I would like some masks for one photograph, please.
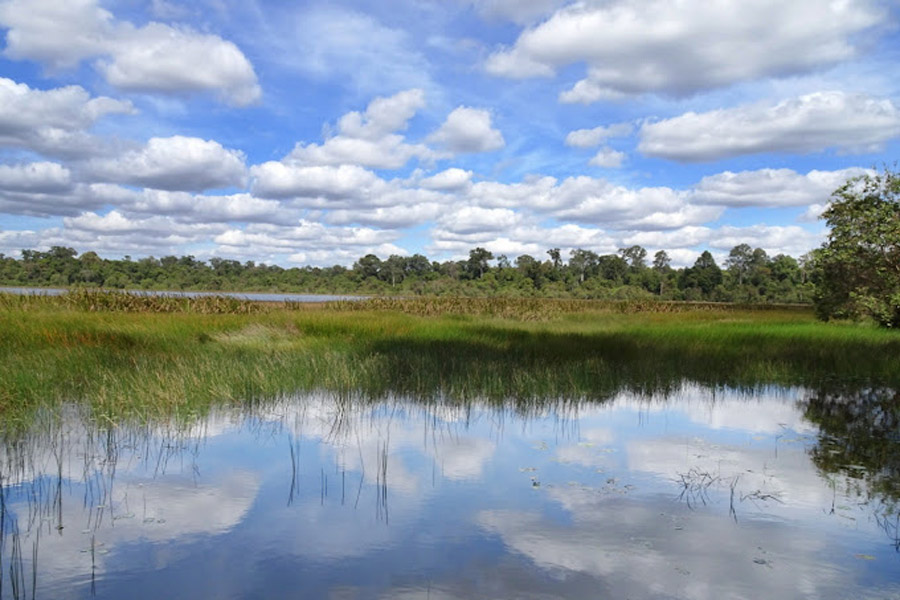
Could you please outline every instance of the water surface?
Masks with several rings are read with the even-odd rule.
[[[222,410],[188,425],[104,426],[73,409],[4,444],[2,456],[2,595],[11,598],[285,598],[900,598],[897,477],[900,467],[896,393],[886,389],[832,395],[811,390],[774,388],[748,393],[687,386],[667,398],[621,394],[608,403],[559,402],[460,406],[418,403],[411,399],[366,400],[310,395],[244,409]]]

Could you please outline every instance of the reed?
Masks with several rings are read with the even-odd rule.
[[[251,403],[300,391],[322,389],[342,395],[380,398],[396,395],[442,400],[535,403],[561,399],[601,401],[625,389],[647,393],[676,388],[686,380],[714,386],[752,387],[773,384],[816,384],[829,381],[900,385],[900,335],[872,327],[818,323],[809,311],[786,307],[755,311],[736,306],[669,306],[561,301],[450,299],[381,300],[310,308],[194,299],[123,298],[80,292],[72,298],[0,297],[0,414],[5,428],[27,421],[32,412],[68,402],[85,403],[109,421],[179,418],[202,414],[218,403]]]

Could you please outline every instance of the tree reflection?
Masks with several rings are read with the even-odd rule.
[[[900,391],[891,388],[871,387],[855,389],[845,387],[837,389],[824,389],[811,392],[801,403],[806,418],[819,427],[818,442],[810,451],[812,461],[824,475],[843,482],[846,488],[844,492],[877,504],[876,517],[898,551],[900,551],[900,456]]]

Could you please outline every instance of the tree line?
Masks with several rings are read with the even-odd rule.
[[[587,249],[574,249],[565,256],[559,248],[549,248],[544,256],[522,255],[511,259],[479,247],[472,249],[465,260],[437,262],[419,254],[381,258],[371,253],[361,257],[349,268],[343,266],[283,268],[279,266],[217,258],[206,261],[187,256],[104,259],[91,250],[80,255],[73,248],[54,246],[47,251],[23,250],[19,259],[0,254],[0,286],[66,287],[81,286],[120,289],[238,291],[353,294],[508,296],[613,299],[655,298],[669,300],[724,301],[754,303],[805,303],[813,300],[815,272],[810,255],[798,259],[782,254],[770,257],[763,249],[741,244],[733,248],[721,267],[707,250],[690,267],[674,268],[666,251],[656,252],[651,258],[641,245],[620,249],[617,253],[601,255]]]
[[[494,255],[483,247],[472,248],[466,260],[438,262],[419,254],[382,259],[372,253],[359,258],[350,269],[339,265],[323,268],[309,266],[285,269],[280,266],[213,258],[207,263],[192,256],[110,260],[90,251],[80,255],[72,248],[56,246],[47,251],[23,250],[19,259],[0,254],[0,286],[83,286],[120,289],[256,291],[355,294],[555,297],[563,298],[646,299],[756,303],[813,303],[821,319],[842,318],[869,320],[888,328],[900,328],[900,174],[886,167],[880,171],[850,179],[832,193],[831,201],[822,216],[830,228],[824,245],[797,259],[782,253],[771,258],[765,251],[742,243],[731,249],[721,268],[709,251],[704,251],[690,267],[673,268],[667,252],[660,250],[650,259],[645,248],[635,245],[604,256],[585,249],[573,249],[565,259],[559,247],[546,250],[546,257]]]

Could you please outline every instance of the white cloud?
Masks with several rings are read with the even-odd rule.
[[[355,111],[345,114],[338,122],[336,135],[328,135],[327,130],[324,144],[297,144],[285,162],[301,165],[358,165],[372,168],[391,169],[401,168],[413,158],[432,161],[438,155],[422,144],[407,144],[403,136],[393,132],[406,129],[409,121],[425,104],[424,93],[419,89],[412,89],[387,97],[380,97],[372,100],[364,114]]]
[[[68,191],[72,188],[71,173],[68,169],[57,163],[45,162],[34,163],[8,166],[9,165],[0,165],[0,194],[7,191],[37,193],[60,193]]]
[[[7,28],[5,55],[13,59],[30,59],[44,63],[54,70],[75,67],[83,59],[101,54],[106,50],[109,42],[108,38],[114,29],[114,20],[112,14],[99,6],[96,0],[69,0],[63,3],[50,0],[8,0],[0,4],[0,24]]]
[[[428,189],[441,190],[456,190],[468,187],[471,184],[472,172],[455,167],[447,169],[427,178],[422,179],[419,183],[420,186]]]
[[[589,161],[589,165],[605,168],[617,168],[621,167],[626,157],[625,153],[608,147],[604,147],[598,151],[596,155]]]
[[[441,218],[439,224],[445,231],[460,234],[466,234],[477,233],[481,234],[510,229],[522,223],[523,219],[521,214],[509,209],[501,208],[489,209],[477,207],[463,207]]]
[[[63,227],[52,227],[36,231],[29,230],[0,232],[0,252],[15,251],[21,248],[46,249],[52,246],[72,247],[81,252],[91,250],[106,256],[121,256],[125,254],[136,256],[175,254],[185,254],[185,246],[207,242],[214,236],[227,230],[226,225],[207,223],[183,223],[169,217],[157,216],[144,217],[127,215],[118,209],[103,215],[90,212],[63,218]],[[67,214],[56,208],[51,214]]]
[[[349,199],[367,199],[375,197],[386,190],[387,183],[372,172],[359,166],[352,165],[330,166],[293,166],[278,162],[271,161],[251,167],[252,185],[253,192],[263,198],[301,198],[334,200]]]
[[[236,45],[215,35],[199,33],[188,28],[176,28],[158,23],[151,23],[141,28],[124,27],[125,32],[110,50],[111,60],[99,60],[99,69],[111,84],[125,90],[179,94],[195,92],[216,91],[224,101],[237,106],[246,106],[259,100],[262,94],[252,65]]]
[[[238,151],[226,149],[216,141],[182,136],[175,136],[166,138],[151,138],[142,149],[129,151],[118,157],[93,161],[89,166],[94,175],[110,181],[168,190],[198,191],[244,185],[246,176],[243,154]]]
[[[213,254],[220,256],[247,256],[251,257],[263,255],[282,260],[305,264],[328,265],[338,264],[349,265],[361,256],[372,252],[385,258],[391,254],[406,255],[406,250],[393,244],[399,235],[394,232],[363,227],[329,227],[322,223],[301,219],[296,226],[288,227],[269,224],[251,224],[242,229],[232,228],[214,237],[213,241],[218,245]]]
[[[705,177],[692,189],[691,202],[733,207],[794,206],[803,206],[826,202],[832,193],[849,178],[866,173],[866,169],[851,168],[835,171],[823,171],[813,170],[804,175],[789,169],[764,169],[734,173],[729,171]]]
[[[500,149],[505,145],[505,141],[500,131],[493,128],[491,122],[491,113],[486,110],[460,106],[451,112],[441,127],[430,136],[429,140],[442,146],[456,153],[474,153],[487,152]]]
[[[75,217],[67,217],[63,219],[64,224],[69,229],[101,235],[126,236],[137,234],[151,236],[161,235],[166,236],[171,235],[182,236],[186,238],[199,239],[225,230],[224,226],[209,224],[182,224],[170,218],[161,216],[138,217],[134,218],[126,216],[118,210],[113,210],[103,216],[92,212],[87,212]]]
[[[504,183],[493,181],[484,181],[473,184],[467,196],[473,204],[488,207],[503,207],[508,208],[527,207],[552,209],[557,206],[551,198],[557,184],[557,179],[549,176],[542,177],[528,177],[520,183]]]
[[[565,4],[565,0],[462,0],[467,4],[471,5],[482,15],[489,18],[502,18],[520,24],[526,24],[532,22],[536,19],[545,16],[561,5]]]
[[[243,106],[259,100],[261,93],[253,67],[241,51],[233,43],[211,34],[200,33],[187,27],[175,27],[155,22],[139,27],[125,21],[117,21],[110,12],[99,7],[97,0],[77,0],[62,2],[51,0],[8,0],[0,6],[0,23],[8,28],[6,54],[9,58],[37,60],[54,70],[76,67],[85,58],[98,57],[95,65],[111,84],[126,90],[180,94],[193,92],[214,91],[231,104]]]
[[[283,206],[278,201],[261,199],[245,193],[220,196],[198,195],[181,192],[145,189],[128,202],[121,205],[131,213],[140,213],[146,215],[161,215],[173,217],[180,221],[203,223],[259,222],[288,225],[296,223],[300,216],[298,212]]]
[[[876,3],[863,0],[824,3],[819,0],[797,0],[787,4],[778,0],[762,0],[758,2],[687,0],[675,3],[664,0],[621,0],[614,2],[575,3],[557,11],[551,18],[523,32],[512,47],[503,49],[490,56],[484,66],[490,74],[508,77],[550,76],[566,65],[584,62],[588,67],[588,76],[560,97],[565,102],[586,102],[650,92],[686,95],[747,80],[807,73],[855,57],[855,35],[885,22],[885,14]]]
[[[74,216],[86,210],[94,210],[130,199],[131,191],[107,184],[94,184],[72,183],[69,187],[64,186],[67,170],[63,167],[46,169],[42,167],[35,171],[41,174],[41,178],[26,182],[19,180],[18,189],[0,189],[0,212],[8,214],[43,217],[56,216]],[[48,174],[52,175],[49,180],[43,177]],[[31,189],[23,189],[30,185]]]
[[[639,150],[646,155],[682,161],[709,161],[740,155],[768,152],[810,153],[832,148],[853,152],[867,152],[879,149],[886,141],[900,136],[900,111],[890,100],[873,98],[863,95],[833,91],[809,94],[772,105],[755,104],[701,113],[689,112],[674,118],[646,124],[641,128]]]
[[[728,250],[742,243],[746,243],[754,247],[761,247],[771,255],[786,254],[793,256],[799,256],[813,248],[820,246],[824,239],[825,233],[821,231],[813,232],[798,226],[782,226],[761,224],[747,227],[725,226],[715,230],[709,242],[709,247]]]
[[[560,247],[564,254],[575,248],[589,249],[602,254],[616,252],[616,242],[603,230],[570,224],[551,227],[542,226],[534,219],[529,219],[509,209],[480,209],[473,207],[466,207],[439,219],[437,227],[431,231],[432,242],[428,251],[464,258],[472,247],[481,246],[496,254],[504,254],[514,257],[523,254],[530,254],[540,258],[548,247]]]
[[[409,120],[420,110],[425,106],[425,95],[421,89],[410,89],[388,97],[378,97],[371,101],[364,114],[354,111],[346,114],[339,120],[338,127],[340,134],[350,137],[362,139],[377,140],[390,133],[407,129]]]
[[[581,129],[570,132],[566,137],[565,144],[572,147],[586,148],[598,146],[606,141],[610,138],[623,137],[630,135],[634,129],[632,123],[619,123],[607,126],[601,126],[591,129]]]
[[[302,220],[295,227],[282,227],[266,224],[252,224],[243,229],[230,229],[215,237],[214,241],[223,246],[252,246],[264,251],[279,252],[296,252],[302,247],[327,248],[341,246],[374,246],[394,241],[397,236],[393,232],[357,227],[328,227],[320,223]]]
[[[408,205],[404,204],[366,209],[341,209],[329,211],[322,219],[329,224],[340,225],[355,224],[393,229],[419,225],[435,218],[445,210],[443,205],[433,202],[422,202]]]
[[[689,205],[687,193],[666,187],[650,187],[633,189],[611,183],[606,180],[580,176],[565,179],[553,193],[555,208],[551,213],[556,217],[583,223],[597,223],[616,229],[639,228],[643,229],[658,228],[668,229],[701,223],[717,218],[722,210],[715,207],[696,207]]]
[[[698,248],[707,247],[716,250],[727,251],[740,244],[744,243],[764,249],[769,255],[786,254],[797,257],[820,245],[824,237],[822,232],[808,230],[798,226],[783,226],[759,224],[745,227],[725,226],[715,228],[704,226],[687,226],[667,231],[635,231],[622,237],[623,243],[629,245],[637,244],[649,248],[665,249],[674,259],[676,251],[683,251],[678,260],[672,260],[675,265],[690,265],[699,253]]]
[[[132,114],[134,109],[131,103],[102,96],[93,98],[81,86],[69,86],[47,90],[38,90],[6,78],[0,78],[0,146],[24,148],[40,153],[55,156],[72,156],[81,157],[97,152],[100,144],[85,132],[101,117],[111,114]]]

